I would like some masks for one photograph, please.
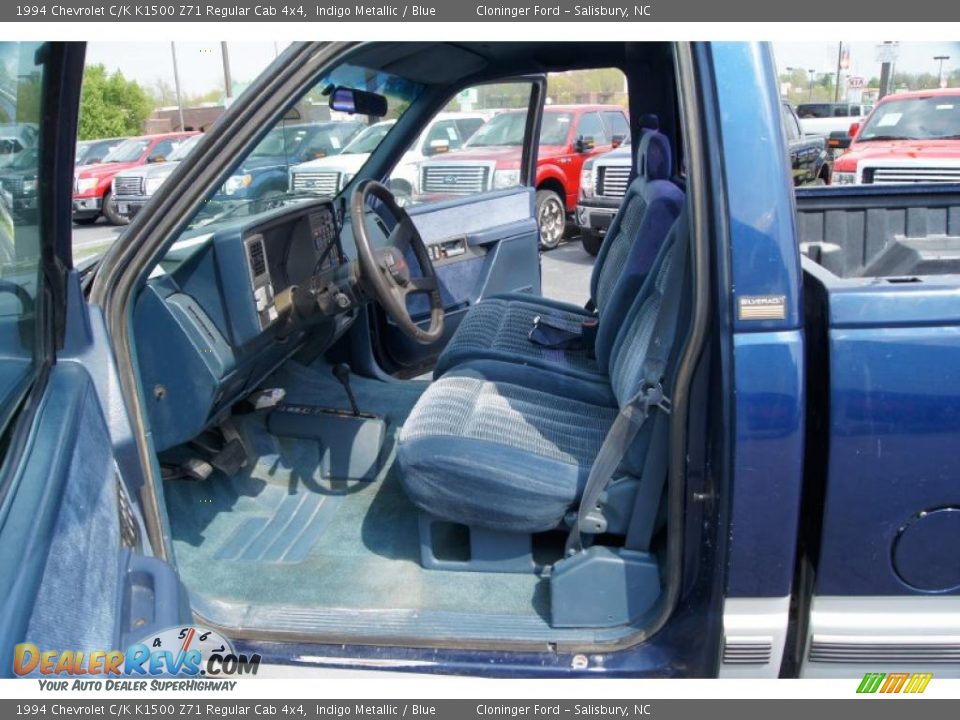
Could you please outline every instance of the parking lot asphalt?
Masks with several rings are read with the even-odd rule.
[[[554,250],[541,253],[542,292],[544,296],[561,300],[583,306],[589,297],[589,284],[594,258],[583,250],[579,237],[571,233],[566,241]],[[119,237],[124,228],[113,226],[100,219],[96,224],[89,226],[73,226],[73,248],[75,261],[103,252]]]

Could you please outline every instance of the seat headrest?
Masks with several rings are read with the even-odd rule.
[[[657,130],[646,130],[643,134],[637,152],[637,173],[638,177],[648,181],[657,180],[668,180],[672,174],[672,159],[669,139]]]
[[[640,130],[659,130],[659,120],[658,115],[651,113],[646,113],[640,116],[639,125]]]

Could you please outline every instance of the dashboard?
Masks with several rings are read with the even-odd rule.
[[[353,243],[332,201],[318,200],[281,208],[178,241],[171,248],[138,297],[134,314],[134,330],[139,364],[155,446],[160,451],[188,441],[226,414],[232,405],[257,388],[278,367],[308,341],[321,352],[338,339],[357,318],[362,301],[357,263],[344,252],[343,237]]]
[[[260,329],[264,330],[280,318],[280,311],[277,307],[277,295],[283,291],[293,287],[308,289],[313,292],[321,291],[335,271],[344,263],[335,212],[332,205],[325,205],[302,216],[289,220],[285,218],[275,224],[255,228],[243,236],[253,296]]]

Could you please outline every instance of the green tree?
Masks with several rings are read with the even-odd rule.
[[[109,137],[135,135],[142,133],[145,121],[154,108],[149,96],[136,81],[126,79],[119,70],[109,74],[102,64],[85,67],[81,94],[78,137],[82,140]]]

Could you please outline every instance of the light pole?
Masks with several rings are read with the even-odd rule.
[[[838,45],[838,51],[834,97],[834,103],[839,102],[840,83],[840,79],[843,62],[843,42],[841,41]]]
[[[814,69],[808,69],[809,77],[808,96],[808,100],[813,100],[813,89],[814,79],[816,72]]]
[[[950,60],[950,56],[939,55],[932,58],[939,63],[938,74],[938,87],[945,87],[943,75],[943,64],[945,60]]]
[[[171,41],[171,48],[175,85],[179,118],[180,128],[181,132],[185,129],[180,83],[175,45],[175,43]]]
[[[221,45],[222,62],[224,77],[226,104],[229,104],[233,96],[231,72],[227,42],[223,41]]]

